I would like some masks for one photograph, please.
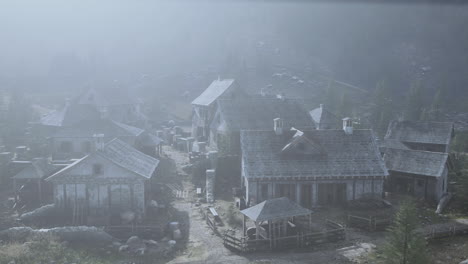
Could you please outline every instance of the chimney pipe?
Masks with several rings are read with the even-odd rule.
[[[348,117],[347,117],[343,119],[343,129],[345,133],[346,134],[350,135],[354,133],[353,132],[352,119]]]
[[[280,118],[276,118],[272,121],[274,121],[274,131],[276,135],[282,135],[283,133],[283,120]]]

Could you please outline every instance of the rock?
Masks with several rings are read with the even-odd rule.
[[[459,264],[468,264],[468,259],[465,260],[460,262]]]
[[[173,231],[179,229],[179,222],[170,222],[169,225],[170,230]]]
[[[139,248],[135,250],[136,255],[141,256],[143,256],[146,252],[146,247],[144,248]]]
[[[113,242],[112,245],[113,247],[117,247],[117,248],[123,245],[121,243],[116,241],[117,242]]]
[[[172,247],[176,245],[178,243],[174,240],[169,240],[168,243],[169,246]]]
[[[125,252],[129,250],[129,246],[127,245],[123,245],[121,246],[120,246],[118,250],[120,251],[118,252]]]
[[[145,244],[149,246],[156,247],[159,245],[157,241],[153,240],[148,240],[144,241]]]
[[[132,236],[127,240],[126,244],[130,246],[130,245],[135,244],[141,244],[142,242],[142,240],[137,236]]]

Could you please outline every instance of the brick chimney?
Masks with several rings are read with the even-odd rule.
[[[272,121],[274,121],[274,131],[276,135],[282,135],[283,133],[283,120],[280,118],[276,118]]]
[[[343,120],[343,129],[345,133],[346,134],[350,135],[353,134],[353,130],[352,119],[348,117],[345,118],[341,120]]]

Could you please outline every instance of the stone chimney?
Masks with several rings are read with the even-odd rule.
[[[274,121],[274,131],[276,135],[282,135],[283,133],[283,120],[280,118],[276,118],[272,121]]]
[[[104,134],[94,134],[93,136],[94,140],[94,144],[95,148],[96,151],[100,151],[104,149],[104,144],[105,146],[104,139]]]
[[[353,130],[352,119],[348,117],[345,118],[341,120],[343,120],[343,129],[345,133],[346,134],[350,135],[353,134]]]

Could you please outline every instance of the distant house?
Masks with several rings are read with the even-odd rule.
[[[264,130],[242,130],[240,134],[242,157],[242,184],[245,189],[246,201],[255,204],[271,198],[280,197],[287,197],[305,207],[333,204],[343,204],[350,200],[358,199],[366,195],[382,196],[383,192],[383,184],[388,172],[380,155],[372,130],[353,130],[352,124],[348,118],[343,120],[343,129],[329,130],[313,130],[305,131],[284,129],[281,125],[281,121],[275,120],[274,129]]]
[[[240,154],[240,130],[271,130],[275,117],[283,123],[275,125],[281,125],[283,129],[288,130],[293,127],[300,129],[312,129],[313,125],[307,112],[296,100],[290,99],[279,99],[275,97],[252,96],[248,98],[241,98],[229,100],[218,100],[217,104],[218,106],[212,122],[210,128],[211,129],[209,142],[211,147],[219,150],[220,152],[228,154]]]
[[[101,117],[101,115],[96,107],[88,105],[83,105],[77,104],[73,101],[67,100],[64,106],[56,110],[55,110],[44,116],[37,122],[33,124],[32,131],[33,135],[39,137],[46,137],[63,127],[72,126],[80,122],[84,121],[99,120]]]
[[[235,80],[231,79],[226,79],[222,80],[218,79],[213,81],[207,89],[202,94],[192,101],[192,131],[191,133],[194,138],[201,141],[206,141],[209,136],[209,130],[212,119],[216,111],[217,106],[216,101],[220,99],[229,99],[236,98],[241,92]]]
[[[394,121],[390,122],[385,138],[385,141],[390,140],[398,141],[400,142],[410,149],[439,152],[445,153],[449,151],[450,143],[454,135],[454,128],[453,123],[447,122],[424,122],[402,121]]]
[[[120,89],[115,88],[106,92],[92,88],[90,88],[75,99],[76,104],[81,105],[91,105],[97,108],[101,116],[123,123],[136,126],[143,127],[147,124],[148,119],[141,110],[143,104],[142,100],[137,98],[133,95]]]
[[[139,136],[143,134],[144,130],[111,120],[107,119],[97,119],[95,120],[84,120],[73,125],[61,128],[49,137],[49,141],[52,157],[55,160],[64,160],[76,158],[80,158],[94,151],[94,135],[104,135],[104,142],[107,142],[115,138],[118,138],[124,141],[128,144],[134,146]]]
[[[309,112],[310,115],[312,119],[316,129],[339,129],[341,126],[341,120],[334,114],[330,111],[322,104],[320,104],[320,107],[316,108]]]
[[[438,202],[442,195],[447,192],[448,160],[448,154],[446,153],[423,151],[406,149],[386,148],[384,156],[384,160],[390,175],[386,184],[388,191],[399,193],[407,194],[430,201]]]
[[[76,219],[90,223],[95,221],[108,223],[112,220],[119,219],[120,213],[130,212],[141,218],[145,213],[145,207],[150,180],[154,175],[159,162],[158,160],[142,153],[120,139],[115,139],[105,145],[102,139],[96,142],[96,150],[90,154],[76,161],[47,178],[46,181],[54,183],[54,204],[67,215]]]

